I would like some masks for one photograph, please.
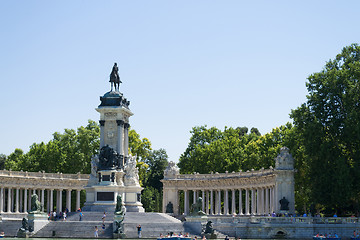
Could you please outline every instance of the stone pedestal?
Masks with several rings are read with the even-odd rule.
[[[121,195],[127,212],[144,212],[141,202],[141,193],[142,189],[139,184],[138,173],[136,166],[136,159],[128,154],[129,144],[128,136],[130,126],[129,121],[129,117],[133,115],[129,108],[130,102],[118,90],[105,93],[104,96],[100,97],[101,103],[96,109],[100,114],[100,151],[99,155],[93,157],[91,164],[92,170],[88,184],[85,188],[86,192],[86,202],[83,209],[85,211],[102,211],[113,212],[115,209],[117,195]]]
[[[205,226],[208,220],[208,217],[206,216],[188,216],[187,215],[186,220],[184,223],[184,227],[190,228],[194,234],[195,233],[196,235],[200,235],[202,234],[203,226]]]
[[[50,222],[48,220],[48,215],[44,213],[40,213],[30,214],[29,212],[28,217],[29,229],[32,233],[36,233],[38,231]]]
[[[126,236],[124,232],[125,231],[123,222],[124,220],[124,215],[116,215],[114,216],[113,229],[113,238],[116,239],[121,239],[126,238]],[[121,225],[121,229],[118,229],[118,223],[122,224]]]

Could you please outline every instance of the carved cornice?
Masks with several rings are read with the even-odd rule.
[[[34,172],[28,172],[5,170],[0,170],[0,177],[1,187],[21,188],[34,189],[84,189],[88,182],[89,178],[89,174],[68,174],[56,173]]]
[[[163,179],[162,181],[165,188],[176,188],[180,190],[190,189],[195,190],[227,189],[229,190],[234,189],[257,188],[266,188],[275,186],[276,175],[273,169],[263,170],[258,171],[253,171],[233,173],[226,173],[204,174],[187,174],[177,175],[173,178]]]

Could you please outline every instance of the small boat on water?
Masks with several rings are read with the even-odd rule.
[[[1,232],[0,234],[0,238],[4,238],[5,235],[4,232]]]
[[[319,237],[314,236],[313,239],[314,240],[341,240],[341,238],[339,237],[327,237],[323,236]]]
[[[178,237],[172,236],[174,237],[165,237],[157,238],[157,240],[192,240],[192,238],[190,237]]]

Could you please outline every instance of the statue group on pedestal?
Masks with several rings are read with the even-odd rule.
[[[112,148],[108,145],[105,146],[104,146],[100,149],[99,160],[98,169],[103,170],[113,169],[118,168],[123,168],[122,163],[122,156],[119,154]]]

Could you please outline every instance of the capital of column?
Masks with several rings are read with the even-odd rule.
[[[124,121],[122,120],[116,120],[118,126],[123,126],[124,125]]]
[[[100,126],[104,126],[105,122],[105,120],[99,120]]]
[[[129,123],[124,123],[124,128],[127,129],[131,126],[130,125]]]

